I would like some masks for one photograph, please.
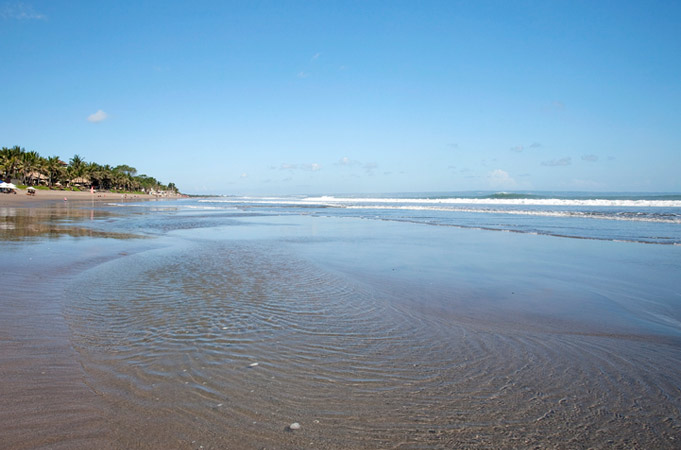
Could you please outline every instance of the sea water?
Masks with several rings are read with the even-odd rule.
[[[231,208],[254,211],[258,210],[366,218],[399,221],[410,221],[435,225],[540,234],[566,237],[665,244],[681,244],[681,195],[665,194],[619,193],[600,194],[596,193],[503,193],[466,192],[462,193],[438,193],[386,195],[252,197],[224,197],[199,200],[204,207]]]

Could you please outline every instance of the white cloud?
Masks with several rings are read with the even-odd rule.
[[[90,122],[95,123],[101,122],[107,119],[108,118],[108,114],[100,109],[96,112],[88,116],[87,120]]]
[[[342,166],[346,166],[348,167],[353,166],[357,166],[361,164],[359,161],[353,160],[346,156],[346,157],[341,158],[335,165]]]
[[[247,178],[248,176],[248,174],[244,172],[244,174],[243,172],[240,176],[240,178],[244,179],[242,178]]]
[[[564,157],[566,158],[557,159],[546,161],[541,162],[542,167],[543,166],[555,167],[562,166],[566,166],[571,165],[572,161],[570,157]]]
[[[0,8],[0,17],[7,19],[24,20],[46,20],[47,16],[43,14],[36,12],[31,5],[28,5],[21,2],[11,4],[7,3]]]
[[[317,163],[314,163],[310,164],[305,164],[301,165],[301,169],[303,170],[312,171],[317,171],[321,170],[321,165]]]
[[[582,155],[581,159],[585,161],[592,162],[597,162],[599,158],[597,155],[591,154],[587,154],[589,155]]]
[[[299,78],[307,78],[309,75],[309,73],[302,71],[297,74],[298,79]]]
[[[318,52],[314,54],[312,58],[314,60],[318,59],[321,55],[321,54],[322,53]]]
[[[511,147],[511,149],[509,150],[520,153],[521,152],[524,150],[524,146],[522,145],[518,145]]]
[[[516,186],[516,181],[505,171],[501,169],[497,169],[493,171],[488,173],[487,179],[489,183],[492,188],[512,188]]]

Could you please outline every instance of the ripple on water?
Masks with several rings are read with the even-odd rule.
[[[672,447],[679,432],[679,381],[671,375],[681,363],[678,348],[657,346],[654,354],[648,351],[651,344],[598,337],[501,332],[460,324],[452,319],[423,315],[397,306],[386,293],[321,269],[268,243],[224,243],[136,254],[99,266],[83,274],[70,288],[65,313],[91,386],[111,403],[114,433],[121,444],[145,447],[144,442],[229,447],[238,441],[246,448],[267,445],[293,448],[313,442],[319,448],[493,446],[561,445],[566,442],[605,445],[609,440],[622,445],[652,444],[657,447]],[[294,433],[281,433],[294,420],[303,426]]]

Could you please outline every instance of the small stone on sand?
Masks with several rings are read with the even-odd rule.
[[[295,422],[291,424],[290,424],[288,428],[291,430],[298,430],[302,427],[301,426],[299,423]]]
[[[252,363],[248,366],[251,367],[255,367],[259,365],[259,363],[255,362],[256,363]]]

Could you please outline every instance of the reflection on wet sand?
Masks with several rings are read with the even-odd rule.
[[[89,228],[78,225],[87,222],[100,221],[114,215],[110,211],[92,208],[81,208],[64,206],[57,204],[38,208],[16,207],[0,207],[0,241],[28,241],[39,238],[55,239],[63,236],[78,237],[89,237],[123,239],[130,239],[139,238],[142,236],[126,233],[120,233]]]

